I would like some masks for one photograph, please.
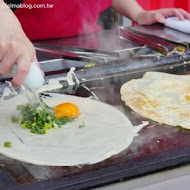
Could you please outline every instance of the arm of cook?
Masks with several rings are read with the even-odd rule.
[[[1,24],[0,33],[0,75],[2,76],[6,76],[11,73],[13,67],[16,62],[17,66],[17,71],[14,77],[13,78],[12,82],[15,87],[20,86],[24,81],[29,71],[31,61],[32,62],[37,62],[38,64],[36,57],[35,50],[32,44],[28,38],[26,36],[17,18],[14,14],[6,5],[3,0],[0,0],[0,26]]]
[[[112,3],[112,8],[114,9],[122,15],[131,19],[139,25],[148,25],[153,24],[158,22],[160,23],[164,23],[166,18],[168,17],[175,16],[179,18],[181,20],[187,19],[190,20],[190,14],[184,10],[179,8],[180,9],[174,8],[166,8],[155,10],[150,11],[146,11],[135,1],[137,0],[113,0]]]

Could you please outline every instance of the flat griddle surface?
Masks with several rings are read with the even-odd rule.
[[[143,121],[147,121],[151,122],[148,126],[143,128],[135,138],[130,147],[119,154],[99,163],[91,165],[84,165],[73,167],[56,167],[40,166],[29,164],[8,158],[2,155],[0,157],[0,189],[36,189],[40,190],[45,189],[86,189],[124,180],[155,172],[159,170],[166,169],[184,164],[189,163],[190,159],[190,131],[159,124],[155,122],[142,117],[136,114],[121,101],[120,90],[121,85],[130,80],[136,78],[141,78],[145,72],[138,72],[129,74],[123,73],[117,76],[103,78],[86,81],[81,85],[73,87],[73,91],[67,91],[67,88],[63,88],[55,91],[57,93],[72,94],[78,96],[87,97],[91,96],[93,97],[89,90],[83,87],[83,85],[95,93],[99,100],[106,103],[114,106],[128,116],[133,125],[138,125]],[[190,70],[189,64],[183,65],[182,64],[171,68],[160,69],[156,70],[175,74],[189,74]]]

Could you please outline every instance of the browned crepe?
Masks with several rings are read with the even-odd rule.
[[[157,72],[148,72],[144,74],[143,78],[139,79],[135,79],[128,82],[124,84],[121,88],[121,98],[125,103],[128,106],[135,112],[142,116],[158,122],[174,126],[180,126],[187,129],[190,129],[190,76],[188,75],[184,76],[180,75],[174,75],[165,73]]]

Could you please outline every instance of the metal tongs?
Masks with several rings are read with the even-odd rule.
[[[160,38],[160,37],[145,33],[128,28],[120,27],[118,27],[116,31],[119,36],[125,39],[127,39],[133,42],[137,43],[141,45],[145,45],[157,51],[163,55],[167,55],[174,50],[176,50],[181,53],[184,53],[189,50],[189,48],[188,44],[184,43],[171,41],[164,38]]]
[[[65,46],[61,46],[47,45],[34,43],[35,48],[38,52],[39,51],[56,55],[60,56],[64,59],[74,60],[83,61],[90,61],[104,63],[111,59],[111,60],[115,59],[119,57],[119,53],[115,52],[100,50],[95,50],[86,48],[74,47],[70,46],[70,47]]]

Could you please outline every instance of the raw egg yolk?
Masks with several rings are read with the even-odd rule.
[[[64,103],[60,104],[54,108],[54,115],[57,119],[61,119],[59,118],[66,116],[70,118],[79,116],[79,110],[77,106],[75,104],[71,103]]]

